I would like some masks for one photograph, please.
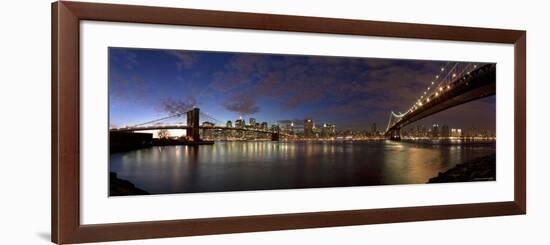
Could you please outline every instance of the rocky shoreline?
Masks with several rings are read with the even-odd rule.
[[[484,181],[492,181],[496,180],[496,156],[497,155],[493,154],[482,157],[477,158],[467,162],[459,164],[452,168],[444,172],[439,172],[438,176],[429,179],[428,183],[438,183],[461,182]]]
[[[129,181],[122,179],[118,178],[117,174],[113,172],[110,172],[109,181],[109,195],[112,196],[118,196],[139,195],[148,195],[151,194],[137,187]]]

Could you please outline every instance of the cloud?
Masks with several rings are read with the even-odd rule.
[[[112,62],[129,70],[133,70],[137,67],[139,66],[138,58],[136,53],[130,50],[132,50],[133,49],[117,48],[109,48],[109,54],[110,62]]]
[[[178,100],[169,98],[163,101],[161,105],[162,110],[170,114],[170,115],[183,114],[188,111],[195,107],[197,104],[196,98],[192,97],[188,97],[187,99],[183,100]]]
[[[116,99],[117,102],[132,103],[144,103],[146,96],[148,92],[147,86],[147,82],[140,76],[136,74],[129,75],[123,75],[119,73],[115,72],[110,72],[109,77],[109,97],[112,99]]]
[[[178,60],[176,64],[178,70],[181,70],[189,68],[196,62],[196,56],[187,51],[173,50],[169,51],[167,51],[167,53],[173,56]]]
[[[233,96],[226,100],[223,105],[225,109],[229,110],[230,111],[235,112],[242,116],[243,115],[249,115],[254,114],[259,112],[260,110],[259,106],[256,103],[256,96],[236,95],[238,96]]]
[[[220,92],[229,92],[240,88],[249,85],[252,81],[264,78],[268,75],[268,67],[269,65],[268,56],[264,56],[255,54],[240,54],[235,56],[225,65],[223,70],[215,73],[213,81],[210,85],[211,89]]]
[[[355,124],[360,124],[366,121],[383,123],[391,111],[402,112],[407,110],[422,94],[439,71],[440,67],[446,65],[445,61],[400,60],[339,57],[272,55],[251,54],[234,55],[225,66],[223,70],[215,74],[215,78],[210,87],[218,93],[222,92],[229,98],[224,103],[224,108],[242,115],[258,113],[261,109],[256,102],[259,98],[270,100],[273,106],[282,110],[299,110],[306,109],[306,113],[315,118],[325,118],[329,115],[338,115],[342,118],[356,118]],[[323,108],[318,108],[321,103]]]

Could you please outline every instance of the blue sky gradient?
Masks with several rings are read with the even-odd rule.
[[[280,121],[291,120],[299,123],[306,118],[312,118],[316,124],[329,123],[336,124],[338,129],[369,129],[372,122],[385,129],[390,111],[406,111],[422,93],[442,66],[448,63],[443,61],[429,61],[292,55],[165,50],[150,49],[118,48],[110,47],[109,52],[109,103],[111,127],[130,126],[163,117],[195,106],[216,119],[218,124],[241,117],[245,118],[254,117],[259,122],[275,123]],[[424,119],[419,122],[426,125],[437,123],[456,127],[494,130],[496,109],[495,96],[493,96],[456,107]],[[183,118],[174,118],[172,122],[183,122]]]

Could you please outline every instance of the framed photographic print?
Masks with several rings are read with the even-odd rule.
[[[309,17],[74,2],[61,1],[52,4],[52,240],[58,244],[354,225],[525,214],[525,31]]]

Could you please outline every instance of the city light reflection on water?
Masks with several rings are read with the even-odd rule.
[[[337,141],[275,142],[267,141],[245,142],[217,142],[213,145],[191,146],[161,146],[120,153],[110,154],[110,171],[117,173],[119,177],[134,183],[137,187],[154,194],[206,192],[302,188],[357,186],[426,183],[428,179],[460,163],[495,152],[495,145],[473,146],[450,145],[446,146],[430,146],[388,141]]]

